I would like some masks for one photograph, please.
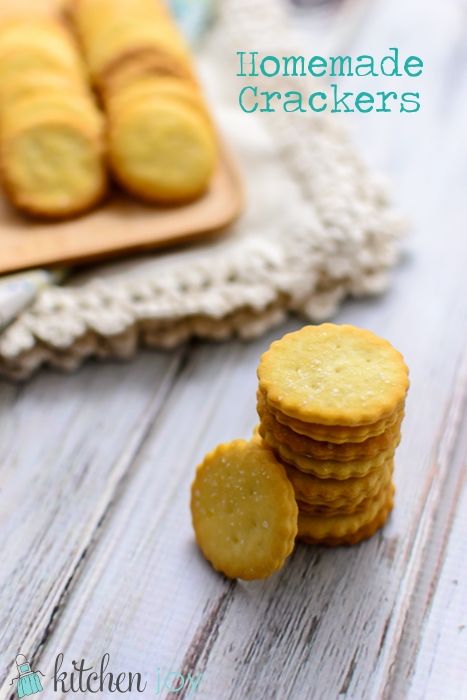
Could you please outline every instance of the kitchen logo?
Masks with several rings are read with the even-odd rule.
[[[44,675],[40,670],[33,671],[30,664],[27,659],[23,654],[19,654],[16,658],[16,663],[18,675],[12,679],[10,685],[17,681],[16,690],[18,698],[22,698],[26,696],[30,696],[39,693],[43,690],[42,684],[39,675],[44,676]]]
[[[56,655],[52,677],[49,686],[49,692],[64,694],[116,693],[121,694],[130,693],[134,695],[138,693],[144,693],[176,697],[182,691],[189,695],[196,693],[202,680],[203,672],[193,673],[188,670],[181,671],[157,667],[151,677],[141,672],[129,671],[123,671],[115,672],[109,669],[110,665],[110,655],[106,652],[95,667],[83,658],[78,661],[72,659],[70,668],[66,666],[63,652]],[[17,681],[17,696],[21,698],[39,693],[43,690],[39,675],[45,676],[40,670],[33,671],[30,664],[24,655],[20,654],[16,658],[16,663],[18,675],[12,679],[11,684]]]

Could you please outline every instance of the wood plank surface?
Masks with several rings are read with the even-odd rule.
[[[189,346],[171,354],[143,353],[131,365],[91,364],[71,378],[45,372],[23,387],[3,385],[0,397],[0,529],[2,536],[0,654],[0,698],[13,697],[11,665],[17,652],[27,653],[44,674],[45,698],[66,697],[51,690],[50,680],[56,655],[63,651],[68,670],[74,658],[96,665],[107,651],[114,671],[141,671],[148,682],[147,695],[156,694],[157,669],[202,676],[195,696],[203,700],[320,700],[351,699],[463,700],[467,695],[465,672],[467,665],[466,523],[467,277],[466,199],[465,194],[467,104],[458,98],[455,110],[447,105],[448,79],[465,83],[466,62],[459,59],[463,47],[460,3],[450,0],[437,4],[376,1],[363,14],[346,50],[357,53],[397,45],[425,58],[429,73],[423,84],[423,108],[416,119],[385,114],[353,121],[355,134],[368,158],[392,174],[396,199],[412,220],[412,232],[389,292],[382,299],[348,301],[335,320],[365,326],[388,338],[404,353],[412,375],[401,445],[396,459],[396,507],[385,530],[358,547],[333,550],[299,545],[284,570],[264,582],[231,582],[214,573],[194,547],[187,499],[195,465],[218,442],[249,434],[255,423],[255,371],[259,356],[274,338],[302,323],[298,318],[255,342]],[[178,693],[160,692],[160,697],[191,697],[188,686]]]

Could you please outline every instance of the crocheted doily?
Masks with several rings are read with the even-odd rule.
[[[222,0],[221,14],[200,59],[201,75],[218,122],[236,154],[246,183],[247,210],[229,232],[218,240],[168,254],[155,254],[95,268],[74,278],[68,286],[45,289],[31,308],[21,314],[0,336],[0,372],[12,378],[24,378],[45,363],[70,371],[90,356],[128,358],[141,346],[169,348],[193,336],[218,340],[233,336],[254,337],[281,321],[289,311],[299,312],[315,322],[331,317],[344,296],[380,293],[387,285],[387,272],[397,259],[403,224],[389,204],[380,179],[368,170],[335,117],[311,114],[243,114],[236,99],[240,88],[235,54],[238,49],[291,54],[295,43],[286,30],[287,21],[279,0]],[[268,89],[287,90],[291,79],[268,80]],[[292,89],[311,90],[305,79],[298,89],[296,77]]]

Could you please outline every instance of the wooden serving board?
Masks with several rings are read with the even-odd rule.
[[[88,214],[73,220],[61,222],[41,222],[24,216],[12,208],[0,193],[0,274],[28,268],[85,262],[193,240],[222,230],[239,215],[244,200],[239,175],[230,155],[222,147],[217,171],[214,176],[209,189],[203,197],[189,204],[173,207],[156,207],[142,204],[116,190],[103,205]]]

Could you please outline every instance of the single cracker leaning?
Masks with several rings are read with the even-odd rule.
[[[292,486],[287,478],[284,467],[276,461],[271,451],[257,444],[243,440],[236,440],[219,446],[207,455],[197,470],[191,491],[191,514],[197,542],[204,555],[214,568],[229,577],[249,580],[267,577],[282,566],[286,558],[292,551],[297,530],[297,507]]]

